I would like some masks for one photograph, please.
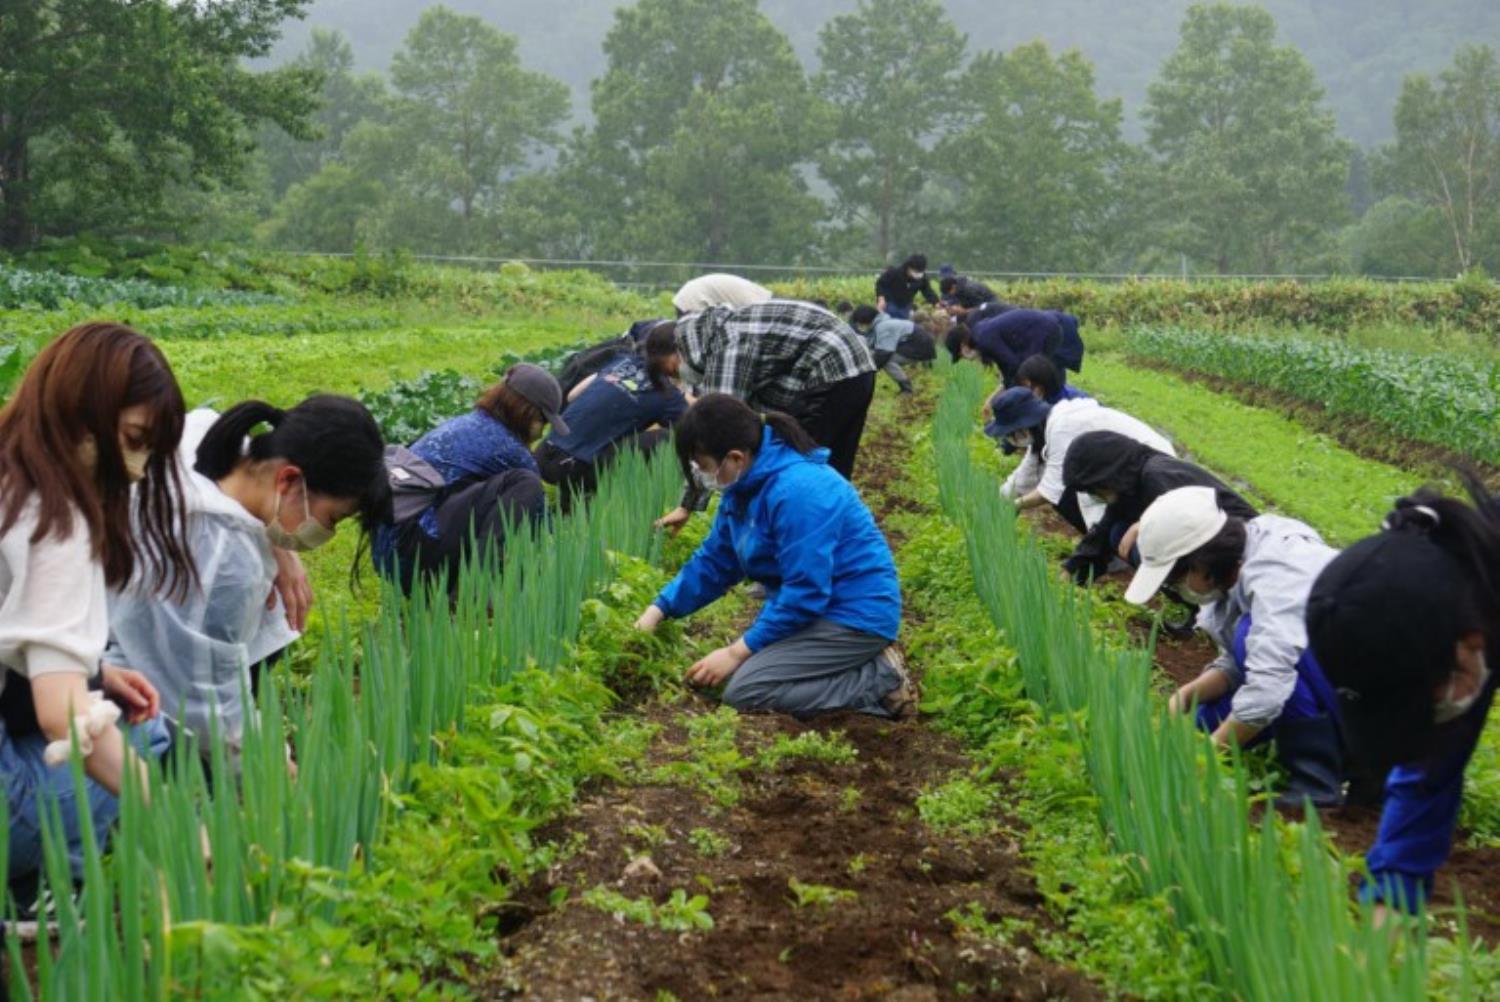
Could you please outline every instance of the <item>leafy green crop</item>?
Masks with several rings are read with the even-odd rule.
[[[1125,341],[1128,355],[1177,369],[1220,377],[1249,386],[1272,389],[1326,408],[1330,413],[1369,420],[1402,437],[1441,446],[1489,463],[1500,463],[1500,365],[1449,355],[1431,355],[1355,347],[1333,339],[1243,336],[1173,328],[1143,328],[1127,331]]]
[[[0,265],[0,308],[39,306],[46,309],[58,309],[69,303],[94,305],[121,304],[145,308],[165,306],[246,306],[281,302],[281,298],[264,293],[203,289],[158,284],[137,279],[113,279],[91,278],[54,272],[34,272]]]

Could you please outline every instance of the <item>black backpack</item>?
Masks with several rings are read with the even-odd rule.
[[[628,354],[636,351],[636,341],[628,334],[624,334],[571,354],[564,360],[557,376],[565,402],[574,388],[585,379],[601,370],[613,359],[622,354]]]

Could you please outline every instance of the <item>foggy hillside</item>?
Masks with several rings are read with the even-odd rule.
[[[1436,70],[1450,61],[1457,46],[1467,42],[1500,43],[1500,1],[1479,0],[1263,0],[1277,20],[1282,38],[1300,47],[1318,70],[1345,135],[1367,146],[1389,139],[1392,107],[1403,77],[1412,72]],[[1056,48],[1079,47],[1097,66],[1100,93],[1125,97],[1132,116],[1165,55],[1175,46],[1179,21],[1190,0],[948,0],[950,15],[969,36],[971,49],[1006,48],[1040,37]],[[483,16],[498,27],[520,37],[524,62],[564,80],[573,90],[576,110],[587,112],[587,84],[604,68],[600,46],[619,0],[569,0],[551,5],[525,0],[447,0],[451,8]],[[290,24],[278,55],[286,57],[300,50],[312,25],[335,28],[350,38],[362,67],[382,70],[425,4],[422,0],[316,0],[306,21]],[[811,66],[819,29],[829,18],[856,8],[855,0],[762,0],[762,8],[789,36]]]

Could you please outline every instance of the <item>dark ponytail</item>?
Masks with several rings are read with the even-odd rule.
[[[287,411],[261,401],[246,401],[227,409],[207,432],[197,450],[195,471],[215,481],[228,476],[243,459],[259,462],[278,458],[301,469],[309,490],[328,497],[356,500],[361,523],[366,532],[389,520],[391,499],[384,459],[384,441],[372,416],[360,402],[337,395],[313,396]],[[259,425],[269,425],[270,431],[249,437]]]
[[[1467,629],[1482,630],[1494,640],[1500,616],[1500,496],[1491,494],[1475,475],[1461,470],[1460,475],[1473,502],[1472,506],[1426,487],[1400,500],[1381,526],[1386,532],[1422,535],[1455,561],[1472,585],[1468,607],[1462,610]]]
[[[678,354],[676,339],[676,329],[677,325],[675,321],[663,321],[652,327],[637,349],[645,363],[653,388],[658,392],[666,393],[670,388],[670,376],[666,370],[669,359]]]
[[[691,479],[691,462],[695,456],[706,455],[720,462],[729,451],[738,450],[751,454],[760,451],[763,427],[769,427],[775,436],[789,447],[804,455],[814,451],[816,444],[796,420],[786,414],[774,410],[761,415],[739,399],[724,393],[710,393],[698,399],[677,424],[675,432],[676,449],[685,476]]]

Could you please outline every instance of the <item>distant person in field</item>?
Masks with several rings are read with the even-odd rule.
[[[446,573],[449,590],[457,589],[459,571],[470,550],[471,537],[502,556],[506,527],[535,521],[545,513],[545,493],[531,446],[547,426],[565,435],[569,429],[561,414],[564,401],[556,378],[538,366],[523,362],[512,367],[502,380],[489,388],[467,414],[447,420],[406,449],[389,450],[387,464],[393,495],[393,521],[376,531],[372,552],[375,567],[384,575],[398,582],[407,593],[423,580]]]
[[[1000,369],[1006,387],[1015,386],[1020,365],[1033,355],[1042,355],[1053,361],[1065,382],[1067,370],[1081,371],[1084,349],[1076,318],[1056,311],[1025,309],[1012,309],[976,320],[966,316],[956,329],[956,344],[960,355]]]
[[[890,317],[900,320],[910,319],[916,297],[920,294],[929,305],[936,305],[939,300],[937,294],[933,291],[931,279],[926,272],[927,260],[924,254],[913,254],[900,264],[886,269],[875,280],[876,309]]]
[[[1464,774],[1484,731],[1500,678],[1494,667],[1500,664],[1500,499],[1472,481],[1473,506],[1428,490],[1399,501],[1380,532],[1351,546],[1322,569],[1307,601],[1306,622],[1311,645],[1337,695],[1344,735],[1356,760],[1379,775],[1389,768],[1379,831],[1364,860],[1369,873],[1361,896],[1401,910],[1415,911],[1431,899],[1435,874],[1450,853],[1463,797]]]
[[[939,282],[939,291],[942,305],[953,315],[962,316],[989,303],[999,302],[999,296],[984,283],[968,277],[953,274],[943,276]]]
[[[640,347],[651,331],[661,324],[668,322],[665,318],[653,318],[634,322],[625,332],[569,355],[563,362],[556,377],[565,398],[570,398],[573,390],[582,382],[599,371],[603,366],[623,353],[631,352]]]
[[[1138,566],[1140,557],[1134,541],[1141,515],[1158,497],[1183,486],[1204,486],[1214,489],[1219,508],[1234,517],[1249,521],[1260,514],[1250,503],[1207,470],[1113,431],[1093,431],[1078,436],[1068,449],[1063,468],[1064,489],[1091,496],[1107,506],[1101,518],[1088,531],[1063,565],[1080,585],[1107,572],[1114,558]]]
[[[1335,691],[1309,648],[1304,612],[1313,583],[1337,554],[1314,530],[1300,522],[1272,514],[1244,520],[1221,508],[1216,486],[1188,486],[1162,494],[1143,513],[1137,538],[1141,563],[1124,597],[1130,602],[1143,605],[1164,586],[1173,586],[1181,596],[1200,607],[1196,625],[1214,640],[1221,653],[1196,679],[1179,688],[1169,703],[1173,713],[1194,713],[1199,727],[1212,733],[1215,745],[1249,747],[1274,738],[1278,762],[1288,778],[1277,802],[1298,807],[1308,798],[1316,806],[1335,806],[1343,801],[1344,764]],[[1405,609],[1386,609],[1386,616],[1405,617]]]
[[[569,512],[575,497],[591,495],[597,489],[599,477],[621,450],[632,447],[648,453],[670,437],[671,427],[687,409],[688,401],[674,381],[680,368],[675,322],[665,321],[654,326],[637,350],[616,352],[602,367],[575,386],[561,415],[567,427],[566,434],[554,428],[535,453],[542,479],[558,487],[561,510]]]
[[[766,600],[753,624],[735,641],[710,653],[687,671],[687,681],[701,687],[723,686],[723,702],[744,711],[776,711],[803,717],[846,709],[899,720],[916,715],[917,695],[895,643],[901,618],[901,597],[893,558],[886,540],[852,483],[829,467],[828,457],[793,418],[773,411],[762,415],[734,397],[714,392],[697,401],[677,427],[676,447],[686,476],[723,497],[707,540],[639,618],[637,628],[652,632],[664,619],[689,617],[747,578],[765,586]]]
[[[1085,391],[1064,381],[1062,372],[1047,356],[1033,355],[1021,363],[1016,372],[1016,385],[1031,390],[1036,397],[1049,405],[1058,403],[1064,400],[1091,399],[1091,395]]]
[[[873,306],[863,305],[850,310],[849,317],[851,326],[866,339],[870,346],[877,366],[891,377],[903,394],[913,393],[912,384],[904,369],[904,364],[931,360],[934,354],[931,337],[918,329],[914,321],[894,319],[880,312]]]
[[[1030,389],[1015,387],[998,392],[989,403],[993,419],[985,426],[985,433],[996,440],[1009,440],[1017,450],[1026,450],[1023,459],[1001,487],[1001,496],[1014,500],[1021,510],[1048,503],[1073,527],[1083,534],[1101,520],[1106,506],[1092,497],[1067,489],[1062,471],[1072,442],[1089,431],[1113,431],[1166,455],[1176,455],[1169,441],[1149,426],[1128,414],[1102,406],[1094,398],[1063,400],[1053,406],[1044,402]]]
[[[164,598],[136,584],[122,591],[110,605],[110,642],[104,662],[142,672],[157,688],[173,740],[194,736],[200,754],[208,756],[210,734],[220,735],[236,769],[246,721],[256,711],[242,697],[257,695],[261,669],[275,661],[303,630],[312,595],[297,555],[331,542],[340,522],[356,518],[368,533],[389,519],[390,495],[381,432],[369,412],[354,399],[316,395],[285,411],[260,401],[243,401],[220,415],[206,408],[191,412],[176,460],[183,486],[184,528],[200,587],[181,599]]]
[[[751,281],[735,275],[720,273],[711,273],[692,280],[684,284],[673,297],[673,304],[678,317],[701,312],[714,307],[743,307],[765,302],[773,298],[771,291]]]
[[[775,410],[791,414],[813,441],[829,449],[828,466],[847,478],[851,476],[875,386],[876,366],[867,344],[848,324],[827,310],[804,302],[774,300],[738,309],[713,308],[680,319],[676,327],[680,380],[703,393],[727,393],[762,411]],[[656,523],[661,527],[676,529],[708,504],[708,494],[690,481],[679,506]]]
[[[74,881],[83,877],[83,838],[80,802],[87,800],[95,842],[104,848],[119,810],[118,798],[128,770],[144,785],[148,774],[139,754],[160,755],[169,740],[159,715],[160,696],[145,675],[100,662],[108,637],[109,593],[131,584],[176,601],[192,594],[198,584],[182,533],[180,488],[172,462],[183,431],[184,402],[172,370],[160,350],[140,333],[115,323],[88,323],[63,333],[38,353],[0,413],[0,777],[8,809],[8,879],[19,906],[28,908],[36,898],[38,873],[44,865],[42,831],[44,812],[59,818],[61,842]],[[75,784],[71,766],[75,735],[85,779]],[[136,729],[129,742],[118,725],[122,714]]]

